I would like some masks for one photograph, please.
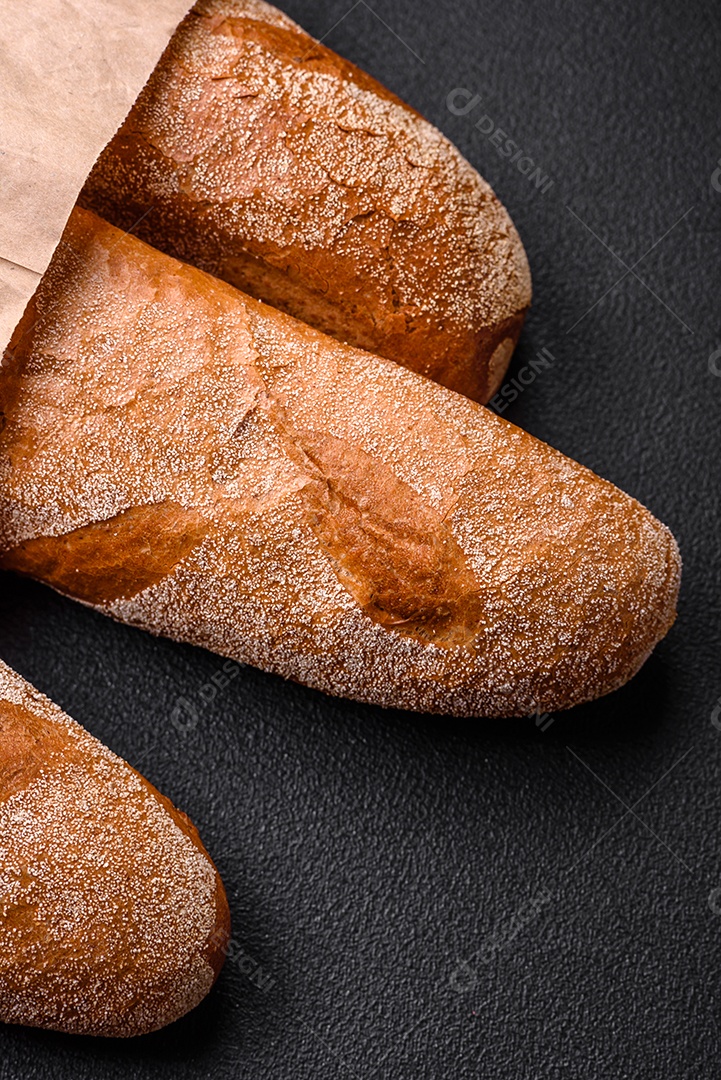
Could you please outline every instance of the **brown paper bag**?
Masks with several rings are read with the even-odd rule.
[[[0,305],[0,351],[6,345],[51,258],[81,188],[99,154],[121,124],[157,62],[175,28],[191,6],[188,0],[0,0]]]

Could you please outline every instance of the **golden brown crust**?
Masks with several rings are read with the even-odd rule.
[[[385,705],[466,715],[510,715],[563,708],[605,693],[629,679],[673,622],[681,566],[673,537],[647,510],[605,481],[481,407],[388,361],[335,341],[193,268],[170,259],[77,209],[4,365],[0,394],[6,424],[0,436],[0,564],[35,574],[67,592],[69,567],[85,582],[81,598],[113,616],[338,694]],[[160,541],[150,564],[142,530],[115,530],[124,515],[166,513],[169,505],[184,548]],[[117,588],[109,590],[108,566],[119,567]],[[92,584],[99,565],[103,588]]]
[[[0,1021],[91,1035],[130,1036],[152,1031],[179,1018],[205,996],[221,969],[229,935],[229,913],[224,889],[192,823],[141,776],[0,662]]]
[[[373,79],[315,41],[278,10],[256,0],[201,0],[181,25],[122,128],[100,158],[81,196],[81,203],[123,229],[131,229],[162,251],[190,262],[339,339],[380,354],[478,400],[489,400],[499,387],[530,302],[530,277],[526,256],[513,224],[491,189],[443,135]]]

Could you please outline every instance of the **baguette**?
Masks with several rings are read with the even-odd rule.
[[[229,930],[228,906],[222,884],[191,822],[143,778],[0,661],[0,1020],[72,1033],[107,1036],[133,1036],[153,1031],[183,1016],[207,994],[222,967]]]
[[[100,158],[81,195],[81,204],[171,255],[187,261],[339,339],[380,354],[478,400],[488,401],[499,388],[530,302],[530,275],[525,253],[512,222],[489,186],[441,133],[372,78],[315,41],[280,11],[258,0],[201,0],[183,21],[122,128]]]
[[[672,534],[632,498],[486,409],[385,359],[343,344],[75,209],[55,257],[13,338],[0,381],[0,566],[34,576],[118,619],[204,647],[329,692],[381,705],[463,715],[521,715],[564,708],[610,691],[631,677],[673,622],[681,566]]]

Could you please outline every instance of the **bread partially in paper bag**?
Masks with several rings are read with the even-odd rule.
[[[674,621],[681,561],[672,534],[632,497],[482,407],[387,360],[336,341],[186,264],[174,260],[78,209],[5,358],[0,386],[0,566],[30,574],[120,620],[216,651],[336,695],[402,708],[455,714],[503,716],[561,709],[606,693],[631,677]]]

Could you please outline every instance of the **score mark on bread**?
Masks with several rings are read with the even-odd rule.
[[[202,541],[207,529],[204,517],[168,500],[160,503],[131,507],[108,520],[92,523],[60,536],[38,537],[25,541],[0,556],[0,567],[17,570],[46,581],[58,590],[84,602],[105,603],[122,598],[129,598],[159,582]]]
[[[387,629],[441,646],[470,644],[476,636],[480,613],[479,585],[462,551],[442,516],[389,468],[359,448],[324,432],[303,431],[296,442],[324,476],[311,490],[311,526],[336,570],[339,579],[368,616]]]

